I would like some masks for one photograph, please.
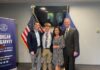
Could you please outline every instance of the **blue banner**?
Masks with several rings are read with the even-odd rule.
[[[16,68],[16,47],[15,49],[16,45],[16,26],[14,20],[15,19],[4,18],[0,17],[0,70],[10,70],[8,69]]]

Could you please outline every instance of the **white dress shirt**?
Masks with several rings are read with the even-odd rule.
[[[45,46],[46,36],[46,31],[43,35],[42,40],[42,44],[43,48],[50,48],[52,39],[51,32],[49,30],[48,34],[47,45],[48,46]]]
[[[70,26],[67,28],[66,28],[64,36],[66,39],[66,33],[68,33],[70,28]]]
[[[38,31],[36,30],[34,30],[35,32],[36,37],[38,46],[40,46],[40,36]]]

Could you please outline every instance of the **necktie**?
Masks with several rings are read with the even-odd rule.
[[[45,44],[45,48],[47,48],[47,44],[48,38],[48,34],[47,32],[45,36],[46,36]]]
[[[68,30],[67,28],[64,35],[65,39],[68,34]]]

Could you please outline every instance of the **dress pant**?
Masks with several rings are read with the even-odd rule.
[[[75,70],[75,58],[72,56],[65,55],[67,56],[65,56],[64,54],[64,60],[65,70]]]
[[[52,52],[51,54],[50,49],[43,49],[42,57],[43,59],[43,63],[42,70],[47,70],[48,67],[48,70],[52,70],[52,63],[51,65],[52,59]]]
[[[41,48],[38,48],[36,54],[32,55],[31,54],[32,66],[32,70],[41,70]]]

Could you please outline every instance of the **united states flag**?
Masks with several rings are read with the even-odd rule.
[[[26,27],[23,32],[22,31],[21,37],[26,46],[28,47],[27,40],[28,31],[29,33],[31,29],[32,30],[35,22],[37,22],[36,16],[33,14],[30,19]]]

